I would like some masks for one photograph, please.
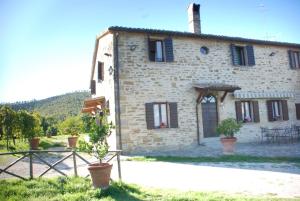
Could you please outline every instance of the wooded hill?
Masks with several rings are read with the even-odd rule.
[[[12,109],[17,110],[23,109],[29,111],[36,111],[45,117],[53,117],[58,120],[63,120],[67,117],[70,116],[74,116],[80,113],[81,110],[83,105],[84,99],[90,97],[90,93],[88,91],[85,91],[81,92],[75,92],[69,93],[62,95],[46,98],[47,99],[28,101],[20,102],[5,104],[11,106]]]

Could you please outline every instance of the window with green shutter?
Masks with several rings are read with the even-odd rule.
[[[98,78],[98,82],[104,81],[104,63],[102,62],[98,62],[98,70],[97,68],[98,74],[97,72]]]
[[[148,38],[148,47],[149,59],[150,61],[159,62],[172,62],[174,61],[173,48],[173,42],[171,37],[169,37],[162,39]]]
[[[290,67],[292,69],[300,69],[300,56],[299,51],[288,50],[288,52]]]
[[[95,80],[91,80],[90,86],[91,92],[92,95],[96,94],[96,81]]]
[[[283,120],[285,121],[289,120],[288,107],[287,100],[268,100],[267,102],[267,106],[268,120],[272,122],[273,121],[279,121]]]
[[[259,106],[258,101],[237,101],[235,102],[236,110],[236,115],[237,121],[240,121],[244,123],[255,122],[260,122],[259,110]]]
[[[159,102],[154,102],[152,103],[146,103],[145,105],[145,109],[146,119],[147,129],[151,129],[170,128],[178,128],[178,120],[177,107],[177,103]]]
[[[234,66],[253,66],[255,65],[255,61],[254,50],[252,45],[242,46],[240,46],[232,44],[230,46],[232,57],[232,62]]]

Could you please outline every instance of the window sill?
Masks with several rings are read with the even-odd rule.
[[[149,61],[152,63],[168,63],[165,61]]]
[[[167,126],[165,127],[156,127],[153,129],[166,129],[170,127]]]
[[[256,66],[242,65],[234,65],[232,66],[236,69],[251,69],[255,67]]]

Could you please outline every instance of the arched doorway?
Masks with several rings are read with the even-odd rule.
[[[203,131],[205,139],[206,138],[211,137],[215,137],[217,136],[216,129],[218,123],[217,108],[217,101],[216,97],[210,94],[206,96],[205,96],[202,101],[201,103],[202,113]]]

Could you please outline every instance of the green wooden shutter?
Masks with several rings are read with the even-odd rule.
[[[295,105],[296,109],[296,116],[297,120],[300,120],[300,103],[296,103]]]
[[[91,94],[93,94],[91,95],[96,94],[96,81],[95,80],[91,80],[91,85],[90,83],[91,90]]]
[[[283,120],[287,121],[288,119],[289,121],[288,107],[287,100],[281,100],[282,110],[282,114]]]
[[[173,62],[174,60],[173,49],[173,45],[172,38],[170,37],[165,39],[164,38],[165,52],[166,58],[166,62]]]
[[[154,114],[153,103],[146,103],[145,106],[145,111],[146,119],[147,129],[154,129]]]
[[[266,105],[267,103],[267,109],[268,119],[270,122],[274,121],[273,114],[272,101],[271,100],[267,100]]]
[[[174,103],[169,103],[170,115],[170,128],[178,128],[178,116],[177,107],[177,103],[173,102]]]
[[[255,61],[254,50],[252,45],[249,45],[247,46],[246,47],[247,56],[248,60],[248,64],[249,66],[253,66],[255,65]]]
[[[294,58],[293,53],[293,51],[289,50],[288,50],[288,54],[290,67],[291,69],[295,69],[296,67]]]
[[[104,79],[104,63],[102,62],[98,62],[98,81],[103,81]]]
[[[232,64],[235,66],[239,65],[239,61],[238,54],[236,48],[234,44],[231,44],[230,47],[232,58]]]
[[[243,121],[242,112],[242,108],[241,101],[235,101],[236,116],[236,119],[238,122]]]
[[[156,42],[149,39],[151,38],[148,38],[148,39],[148,46],[149,60],[151,61],[155,61],[156,44]]]
[[[259,107],[258,101],[252,101],[253,109],[253,119],[254,117],[253,121],[256,122],[260,122]]]

